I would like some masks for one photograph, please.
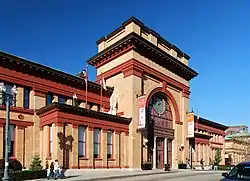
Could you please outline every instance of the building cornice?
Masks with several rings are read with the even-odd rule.
[[[154,30],[146,26],[145,24],[135,17],[132,17],[130,18],[124,22],[123,22],[121,26],[113,31],[108,35],[99,39],[96,43],[98,44],[109,39],[124,29],[128,24],[133,23],[137,25],[146,33],[154,35],[157,39],[160,42],[166,45],[170,48],[171,48],[176,51],[178,55],[182,55],[184,57],[188,60],[190,59],[190,56],[183,52],[176,46],[172,44],[166,40],[161,36]]]
[[[199,124],[209,126],[212,128],[215,128],[224,132],[228,129],[228,126],[223,125],[216,122],[211,121],[207,119],[200,117],[199,116],[198,123]],[[194,119],[197,120],[197,116],[195,116]]]
[[[39,77],[51,80],[72,86],[78,85],[82,85],[80,86],[85,89],[85,81],[81,78],[66,73],[46,66],[33,62],[30,61],[26,59],[13,55],[0,51],[0,66],[8,68],[13,69],[14,67],[18,69],[17,71],[18,71]],[[89,90],[94,89],[99,89],[100,91],[100,84],[90,81],[88,81],[88,88]],[[110,95],[112,94],[114,88],[108,87],[106,92]],[[105,90],[103,90],[103,91],[105,95]]]
[[[55,103],[53,103],[40,109],[36,111],[36,113],[39,117],[43,117],[48,112],[53,113],[51,112],[57,111],[65,113],[67,113],[75,115],[84,116],[92,118],[100,119],[112,122],[129,125],[131,121],[131,118],[127,118],[109,114],[107,113],[100,112],[87,109],[78,107],[70,106],[70,105]]]
[[[174,73],[183,78],[189,81],[190,80],[198,75],[198,73],[183,63],[153,44],[137,34],[133,32],[123,38],[107,48],[100,52],[96,55],[90,58],[88,61],[89,64],[94,66],[97,68],[111,61],[119,55],[128,51],[133,50],[152,60],[153,60],[158,64]]]

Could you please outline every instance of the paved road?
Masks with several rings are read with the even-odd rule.
[[[221,173],[216,172],[218,173],[213,173],[205,174],[207,173],[202,174],[200,173],[196,173],[185,175],[184,174],[168,175],[167,174],[146,176],[140,176],[127,178],[111,179],[108,180],[112,181],[219,181],[222,179],[221,174]]]

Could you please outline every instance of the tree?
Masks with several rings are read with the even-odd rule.
[[[33,171],[38,171],[43,169],[42,164],[41,166],[42,161],[40,160],[40,156],[39,155],[35,155],[32,162],[30,166],[30,170]]]
[[[221,155],[221,151],[218,147],[216,150],[216,151],[214,163],[214,165],[219,165],[219,164],[222,160]]]

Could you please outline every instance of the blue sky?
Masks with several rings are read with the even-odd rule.
[[[200,116],[226,124],[246,124],[250,126],[250,97],[249,71],[250,63],[250,1],[244,0],[240,1],[234,0],[211,0],[207,1],[189,0],[180,0],[138,1],[93,0],[89,1],[81,0],[49,0],[37,1],[25,0],[21,1],[17,0],[8,1],[0,0],[1,5],[0,18],[0,49],[29,59],[37,62],[75,75],[84,66],[87,59],[97,53],[96,40],[120,26],[122,22],[131,17],[135,16],[185,52],[191,56],[190,66],[199,72],[199,76],[191,81],[191,96],[190,107],[198,108]],[[90,79],[95,80],[95,68],[90,68]]]

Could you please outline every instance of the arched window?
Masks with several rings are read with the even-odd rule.
[[[173,121],[171,108],[168,101],[167,97],[162,93],[155,93],[150,99],[148,105],[148,115],[149,115],[151,120],[154,121],[155,125],[156,126],[168,128],[172,129],[173,125],[172,121]]]

